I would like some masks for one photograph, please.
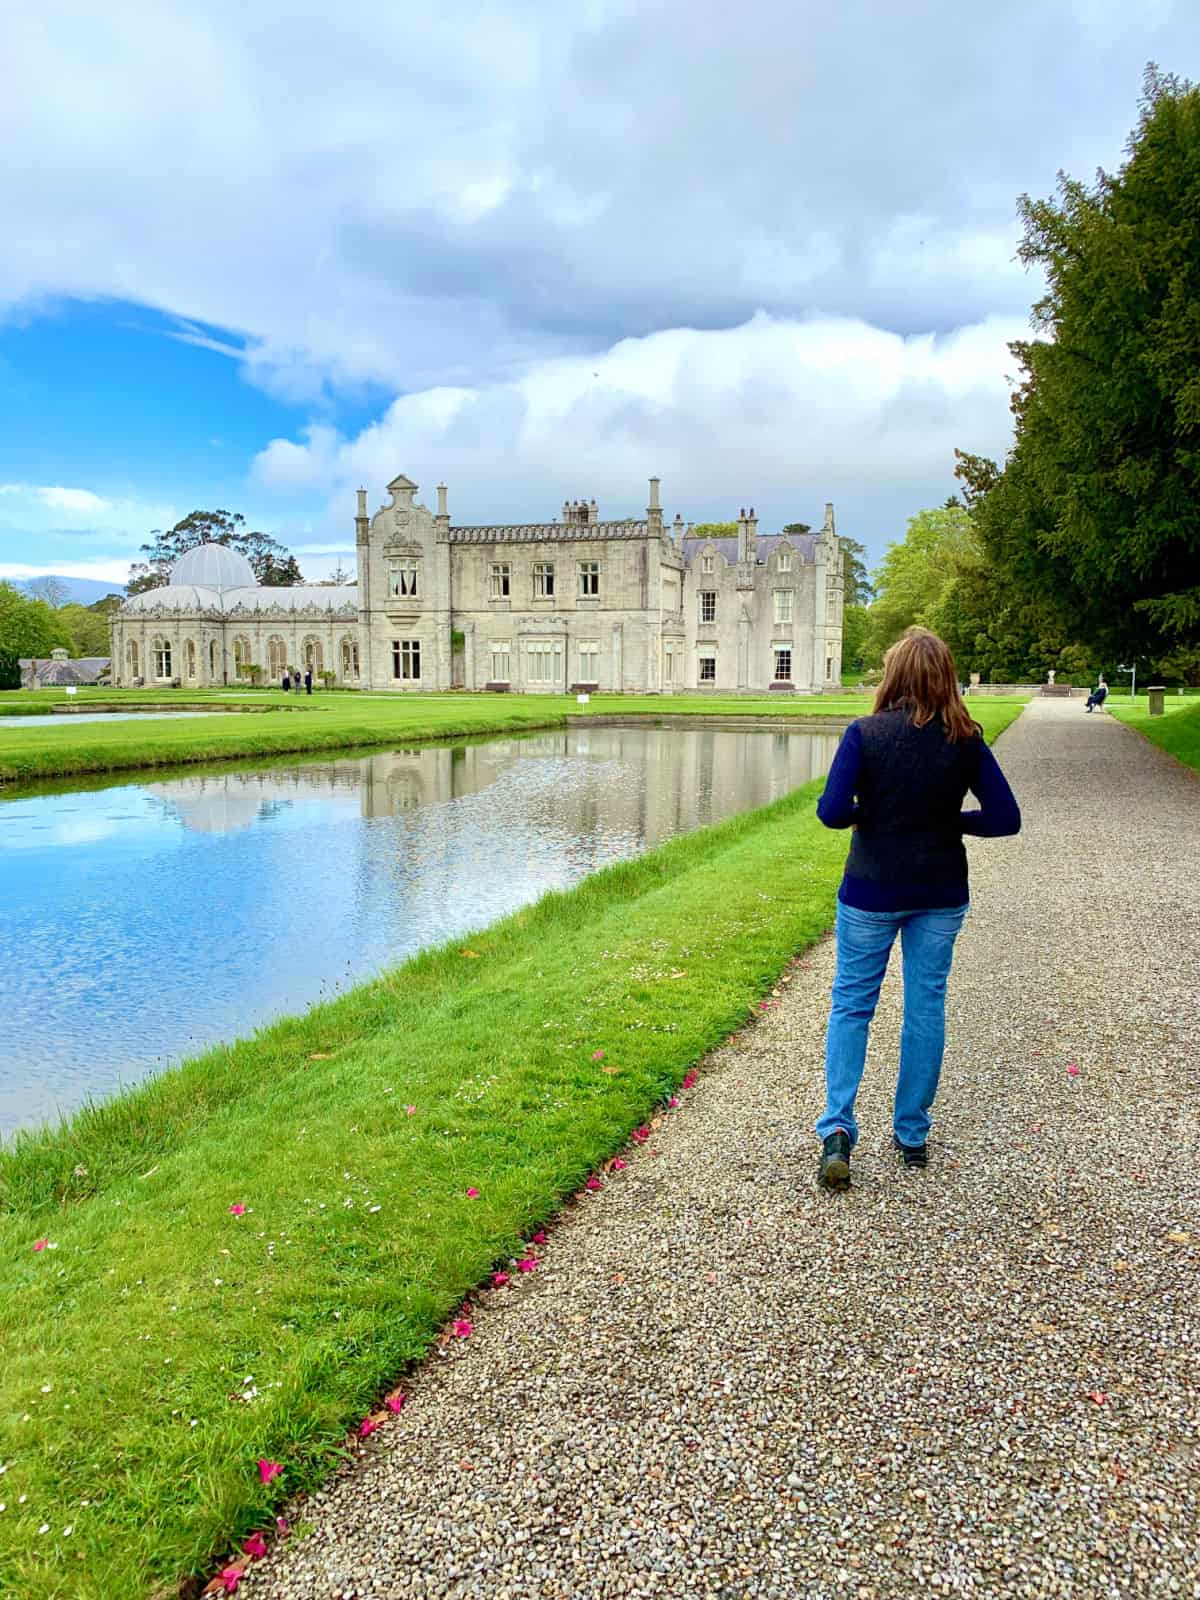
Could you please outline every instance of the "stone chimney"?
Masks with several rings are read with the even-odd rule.
[[[661,537],[663,532],[663,519],[660,501],[660,479],[652,476],[649,480],[649,504],[647,510],[648,532],[651,537]]]
[[[821,531],[822,535],[836,536],[834,513],[834,507],[832,502],[826,502],[824,506],[824,522]]]
[[[447,487],[444,483],[440,483],[437,487],[438,503],[438,508],[437,513],[438,517],[443,518],[448,517],[447,500]]]
[[[739,511],[738,520],[738,541],[737,560],[739,564],[744,564],[750,559],[749,552],[749,524],[745,508],[741,507]]]
[[[747,521],[748,531],[747,535],[748,551],[748,559],[752,561],[756,560],[757,518],[753,505],[750,509]]]

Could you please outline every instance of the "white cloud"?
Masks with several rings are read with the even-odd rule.
[[[113,555],[80,562],[49,557],[40,565],[0,562],[0,581],[19,582],[51,573],[66,578],[90,579],[102,582],[110,582],[122,589],[128,578],[129,556]]]
[[[368,380],[411,392],[494,381],[552,356],[603,348],[662,327],[733,327],[762,307],[776,316],[845,315],[904,332],[1022,314],[1037,290],[1014,263],[1017,194],[1049,192],[1059,165],[1081,175],[1120,158],[1146,56],[1194,71],[1194,5],[1161,0],[1150,10],[1094,0],[1027,0],[962,12],[861,0],[821,8],[764,0],[747,11],[716,0],[649,0],[574,8],[453,0],[422,10],[369,0],[300,0],[288,11],[221,0],[190,8],[133,0],[91,16],[71,0],[42,0],[7,19],[0,138],[31,157],[0,168],[0,213],[20,219],[0,255],[0,307],[63,295],[121,297],[179,315],[178,338],[240,359],[253,380],[295,401]]]
[[[386,482],[400,470],[421,481],[427,502],[441,478],[449,484],[451,515],[458,522],[549,519],[566,497],[597,496],[603,515],[641,514],[649,475],[661,475],[666,508],[694,521],[735,515],[739,504],[754,502],[764,521],[817,520],[827,498],[873,526],[848,533],[872,538],[884,502],[912,511],[949,493],[955,444],[1003,456],[1011,433],[1005,375],[1014,365],[1006,343],[1028,332],[1023,319],[991,319],[950,334],[903,337],[852,319],[779,319],[761,313],[735,328],[703,331],[676,329],[621,341],[602,356],[551,359],[512,381],[403,395],[355,438],[341,438],[330,426],[309,427],[301,441],[274,439],[255,460],[257,482],[284,497],[318,488],[329,493],[329,526],[349,528],[358,483],[368,485],[374,508]],[[888,538],[902,533],[902,519],[885,530]]]

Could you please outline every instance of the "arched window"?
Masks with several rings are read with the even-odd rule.
[[[185,647],[186,674],[189,679],[195,679],[197,675],[197,654],[195,640],[187,639]]]
[[[247,670],[251,664],[251,647],[249,639],[244,636],[236,636],[233,642],[233,651],[235,675],[240,678],[247,675]]]
[[[128,673],[131,678],[139,676],[139,648],[136,640],[129,639],[126,646],[126,657]]]
[[[156,638],[153,642],[154,675],[158,680],[169,680],[172,676],[172,650],[170,640],[163,638]]]
[[[272,679],[280,679],[287,668],[287,652],[284,640],[276,635],[269,638],[267,642],[268,672]]]
[[[209,664],[210,678],[215,680],[217,673],[217,645],[214,639],[209,646]]]
[[[311,637],[305,640],[303,646],[303,665],[315,675],[321,671],[323,666],[323,653],[321,641]]]
[[[341,645],[342,674],[343,680],[347,681],[358,678],[360,674],[359,655],[359,646],[356,640],[343,639]]]

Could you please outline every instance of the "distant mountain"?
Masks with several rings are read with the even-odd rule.
[[[89,605],[114,593],[124,598],[125,586],[121,583],[68,577],[48,573],[68,591],[67,598],[71,601],[85,605]],[[20,581],[16,586],[27,590],[31,584],[37,584],[37,578]]]

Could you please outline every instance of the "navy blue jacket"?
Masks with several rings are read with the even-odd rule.
[[[889,911],[959,906],[969,900],[967,860],[963,834],[991,837],[1015,834],[1020,830],[1020,812],[1010,787],[981,735],[951,743],[938,719],[917,729],[906,710],[890,710],[858,719],[844,731],[816,811],[826,827],[855,829],[838,899],[858,909]],[[979,799],[980,809],[963,812],[961,807],[968,790]]]

